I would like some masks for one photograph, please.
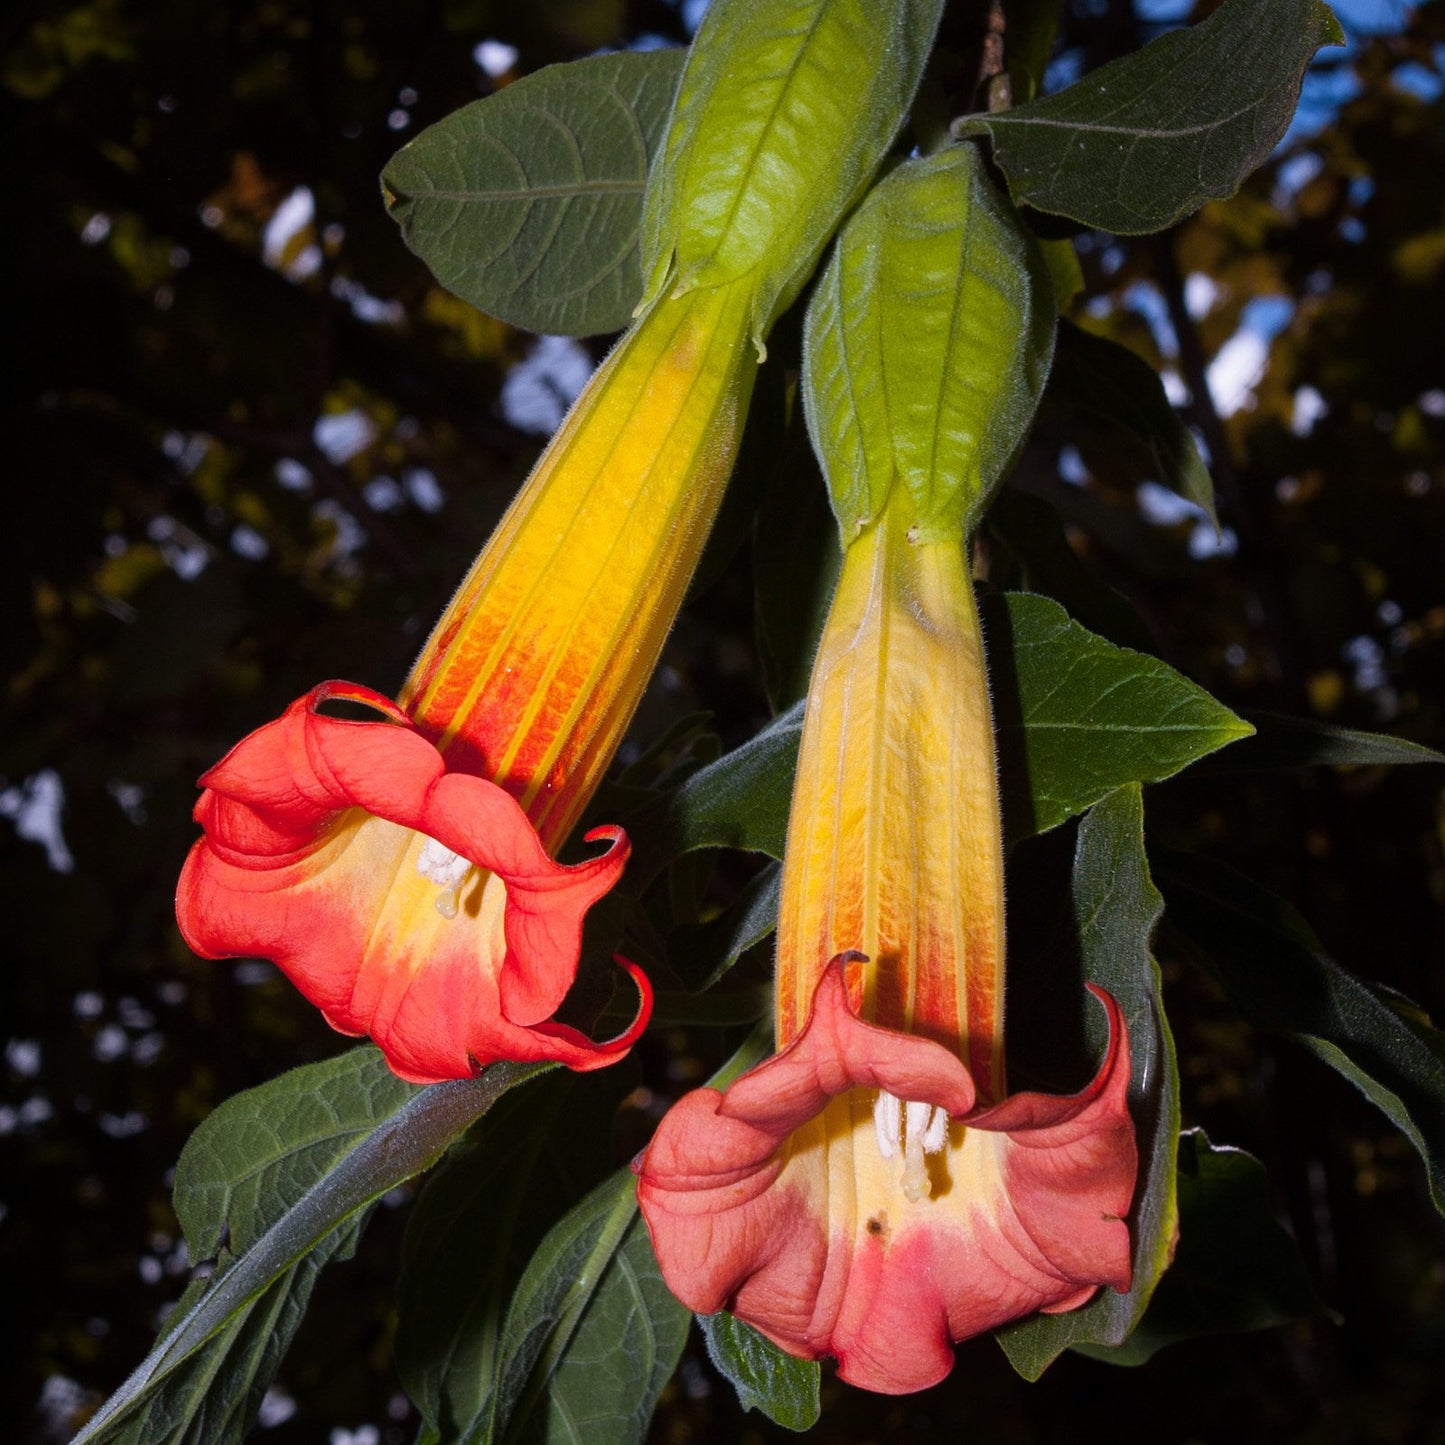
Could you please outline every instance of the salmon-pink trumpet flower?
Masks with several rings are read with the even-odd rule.
[[[835,1356],[843,1380],[884,1393],[912,1392],[940,1381],[953,1365],[952,1343],[1031,1313],[1073,1310],[1103,1286],[1126,1290],[1131,1278],[1128,1214],[1138,1161],[1126,1100],[1130,1059],[1121,1011],[1105,992],[1093,990],[1109,1018],[1110,1043],[1094,1081],[1073,1097],[1004,1092],[1002,855],[989,698],[976,608],[962,540],[918,541],[901,494],[849,546],[813,673],[788,833],[778,931],[775,1055],[721,1091],[699,1088],[671,1109],[638,1164],[639,1198],[666,1281],[681,1301],[703,1314],[726,1308],[795,1356]]]
[[[747,287],[707,287],[656,302],[592,378],[435,629],[396,702],[350,683],[325,683],[246,739],[205,775],[196,817],[206,831],[185,862],[176,908],[184,937],[204,957],[257,956],[272,959],[340,1032],[371,1035],[398,1076],[421,1084],[467,1075],[495,1060],[555,1060],[581,1071],[607,1065],[626,1052],[646,1024],[651,994],[643,975],[627,964],[643,998],[633,1026],[605,1044],[552,1020],[576,974],[584,913],[618,879],[630,846],[619,827],[588,832],[605,850],[572,866],[553,861],[612,758],[649,678],[699,556],[732,466],[756,366]],[[377,720],[350,720],[321,711],[336,698],[371,705]]]

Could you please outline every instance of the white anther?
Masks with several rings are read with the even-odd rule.
[[[425,836],[423,846],[416,863],[417,870],[420,875],[441,886],[442,890],[435,902],[436,909],[446,920],[454,919],[459,911],[461,891],[474,867],[470,860],[457,854],[430,836]]]
[[[928,1104],[914,1101],[907,1101],[904,1106],[904,1123],[906,1140],[918,1139],[922,1148],[922,1138],[928,1126],[931,1109]]]
[[[883,1159],[890,1160],[898,1155],[902,1117],[902,1106],[900,1100],[886,1091],[880,1091],[874,1105],[874,1120],[880,1154]]]
[[[940,1153],[947,1145],[949,1117],[947,1111],[940,1106],[934,1106],[922,1139],[922,1147],[926,1154]]]
[[[416,863],[417,872],[422,876],[447,889],[457,889],[474,864],[427,835]]]

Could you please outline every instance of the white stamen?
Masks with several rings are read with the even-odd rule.
[[[447,889],[456,889],[474,865],[433,838],[426,836],[416,864],[417,873]]]
[[[934,1106],[922,1139],[923,1151],[927,1154],[940,1153],[947,1144],[949,1116],[941,1106]]]
[[[417,871],[420,875],[441,886],[442,890],[435,902],[436,909],[446,919],[455,919],[459,910],[460,894],[475,865],[430,836],[426,836],[416,864]]]
[[[890,1160],[898,1155],[902,1115],[901,1101],[886,1091],[880,1090],[874,1106],[874,1120],[880,1154],[883,1159]]]
[[[904,1106],[904,1123],[907,1139],[916,1137],[920,1139],[928,1124],[930,1108],[926,1103],[907,1101]]]

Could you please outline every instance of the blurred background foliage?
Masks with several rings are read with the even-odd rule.
[[[268,965],[199,962],[176,936],[170,909],[198,774],[242,735],[325,675],[391,689],[603,343],[537,342],[447,296],[403,246],[382,206],[376,177],[392,151],[425,124],[537,67],[609,46],[685,42],[702,6],[657,0],[221,0],[14,0],[0,20],[0,115],[9,169],[6,430],[14,465],[1,529],[0,876],[11,963],[3,971],[0,1256],[16,1333],[1,1408],[21,1439],[60,1440],[142,1355],[188,1269],[168,1200],[169,1171],[188,1132],[225,1096],[341,1046]],[[1445,665],[1445,193],[1445,4],[1354,0],[1339,7],[1351,43],[1316,60],[1295,129],[1243,191],[1158,238],[1077,237],[1086,285],[1070,315],[1158,366],[1212,459],[1223,534],[1158,485],[1153,460],[1097,419],[1050,404],[982,553],[993,582],[1068,593],[1107,582],[1133,610],[1095,590],[1091,626],[1145,644],[1238,710],[1283,710],[1441,745]],[[990,1339],[966,1345],[947,1384],[901,1402],[862,1396],[826,1380],[820,1440],[890,1439],[1436,1441],[1445,1440],[1445,1269],[1440,1228],[1412,1150],[1345,1083],[1296,1049],[1245,1029],[1201,975],[1171,957],[1167,930],[1159,945],[1183,1069],[1185,1122],[1260,1154],[1277,1215],[1298,1238],[1321,1302],[1314,1316],[1282,1330],[1175,1346],[1132,1372],[1065,1356],[1037,1386],[1018,1381]],[[1153,836],[1227,861],[1295,902],[1339,961],[1445,1017],[1445,804],[1435,769],[1361,768],[1247,776],[1201,770],[1148,793]],[[357,1259],[333,1268],[263,1413],[260,1439],[376,1445],[416,1432],[391,1364],[392,1288],[405,1209],[382,1208]],[[706,709],[729,747],[769,715],[753,624],[755,555],[777,568],[779,547],[752,549],[737,503],[635,728],[634,752],[679,718]],[[1068,0],[1049,78],[1054,86],[1211,7],[1174,0]],[[694,1347],[653,1424],[655,1440],[767,1438]],[[662,1100],[694,1078],[716,1046],[665,1032],[640,1051],[643,1071]],[[1031,890],[1066,864],[1072,835],[1064,829],[1018,850],[1019,949],[1039,933]],[[787,475],[739,477],[747,507],[765,486],[817,487],[804,448],[786,449]],[[962,51],[973,8],[959,0],[945,23]],[[642,1141],[621,1131],[617,1159]]]

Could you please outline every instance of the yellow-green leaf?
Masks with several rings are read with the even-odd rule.
[[[961,536],[974,526],[1028,429],[1053,355],[1054,313],[1049,275],[1011,208],[990,184],[974,146],[961,146],[903,164],[878,185],[846,225],[810,304],[806,325],[803,394],[809,425],[823,465],[845,544],[883,509],[896,484],[906,487],[918,538],[931,541]]]
[[[758,342],[808,278],[839,219],[882,160],[907,113],[941,15],[942,0],[714,0],[689,52],[664,150],[648,189],[643,227],[643,267],[649,299],[665,291],[720,284],[749,276],[756,292],[752,324]]]

